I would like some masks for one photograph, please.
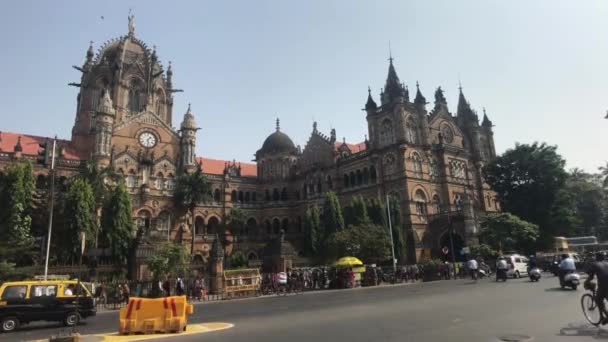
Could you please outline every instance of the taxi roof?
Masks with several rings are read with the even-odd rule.
[[[33,280],[15,281],[11,281],[3,283],[2,285],[18,286],[21,285],[52,285],[60,283],[69,284],[77,284],[79,280],[70,279],[72,280]],[[83,283],[85,282],[80,282]]]

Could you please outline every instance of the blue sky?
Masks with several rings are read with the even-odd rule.
[[[336,127],[338,138],[360,143],[368,131],[363,108],[369,84],[376,99],[386,77],[389,40],[399,77],[413,90],[417,79],[425,96],[432,102],[435,87],[442,85],[452,112],[456,109],[459,78],[469,103],[480,112],[484,106],[495,125],[495,142],[499,153],[519,142],[543,141],[557,145],[570,166],[594,171],[608,159],[606,153],[608,120],[603,119],[608,104],[608,1],[451,1],[357,1],[353,0],[267,1],[9,1],[4,1],[0,21],[2,81],[0,94],[2,130],[69,138],[74,119],[77,89],[66,85],[79,79],[79,73],[70,66],[82,64],[90,39],[97,48],[107,40],[127,33],[128,8],[135,14],[136,34],[150,46],[156,45],[161,62],[173,61],[175,87],[186,91],[176,94],[173,126],[177,126],[190,101],[199,126],[197,154],[206,157],[249,161],[280,118],[282,130],[304,148],[312,129],[313,118],[325,133]]]

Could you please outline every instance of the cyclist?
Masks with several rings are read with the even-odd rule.
[[[604,252],[596,253],[596,262],[590,264],[587,270],[588,278],[585,282],[585,289],[588,285],[597,275],[597,289],[595,294],[595,298],[597,305],[600,310],[601,318],[600,324],[604,324],[608,323],[608,316],[606,313],[605,308],[604,301],[607,297],[608,293],[608,262],[606,262],[606,256]]]

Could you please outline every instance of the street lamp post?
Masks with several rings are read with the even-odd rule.
[[[390,211],[390,207],[389,196],[387,193],[386,197],[387,207],[387,213],[389,228],[390,238],[391,244],[391,248],[392,262],[394,275],[396,276],[396,261],[395,256],[394,245],[392,229],[392,225]]]
[[[54,202],[54,196],[55,174],[55,160],[56,142],[57,140],[56,137],[53,141],[53,146],[51,154],[51,176],[50,199],[49,222],[48,228],[47,239],[47,244],[45,262],[44,276],[44,280],[47,280],[48,274],[48,268],[51,242],[52,224],[53,220]]]

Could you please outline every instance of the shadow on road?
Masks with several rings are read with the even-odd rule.
[[[586,336],[591,337],[598,340],[608,340],[608,331],[599,328],[587,323],[569,323],[568,326],[560,329],[559,336],[566,336],[577,337]]]
[[[43,323],[25,324],[20,326],[18,330],[19,331],[23,332],[40,330],[49,329],[54,329],[53,331],[58,334],[62,335],[63,333],[67,333],[71,332],[73,328],[69,327],[65,327],[62,323],[48,322]],[[79,328],[87,325],[87,323],[81,321],[78,325]]]
[[[577,291],[575,290],[570,289],[572,288],[567,288],[563,289],[560,287],[557,287],[553,288],[548,288],[544,289],[544,291],[551,292],[556,292],[573,291]]]

